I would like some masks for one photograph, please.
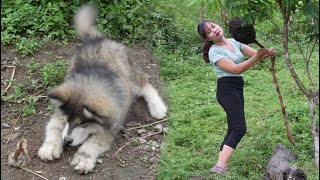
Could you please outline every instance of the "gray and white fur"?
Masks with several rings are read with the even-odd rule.
[[[167,107],[155,88],[149,82],[146,74],[142,72],[134,62],[130,55],[133,51],[121,43],[117,42],[102,35],[96,28],[96,23],[97,7],[90,5],[83,5],[77,12],[74,19],[75,27],[79,36],[83,39],[83,44],[77,48],[69,64],[64,82],[48,92],[48,97],[55,106],[57,108],[46,126],[46,136],[44,142],[37,153],[42,161],[51,161],[62,156],[64,143],[71,146],[79,146],[78,150],[70,164],[80,173],[85,174],[92,171],[96,164],[96,159],[103,153],[110,149],[116,135],[128,113],[130,107],[135,98],[140,96],[144,98],[147,103],[151,116],[157,119],[163,119],[166,115],[167,111]]]

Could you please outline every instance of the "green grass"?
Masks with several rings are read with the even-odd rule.
[[[267,60],[244,73],[245,85],[245,109],[248,131],[238,146],[230,162],[229,169],[230,173],[225,177],[216,177],[207,173],[217,160],[219,148],[227,128],[225,113],[215,98],[216,88],[216,77],[210,65],[205,65],[204,61],[200,55],[201,42],[196,29],[199,19],[200,6],[187,7],[188,2],[167,0],[165,5],[157,1],[159,14],[153,14],[152,17],[160,17],[162,23],[152,24],[156,19],[145,19],[133,29],[138,33],[120,37],[134,42],[143,39],[147,39],[155,56],[159,60],[160,74],[165,86],[169,102],[170,114],[169,124],[171,129],[166,137],[165,146],[157,173],[157,179],[190,179],[201,177],[208,179],[218,179],[253,180],[260,179],[276,144],[281,143],[297,154],[299,158],[295,162],[296,166],[303,169],[308,174],[308,179],[317,180],[319,175],[319,171],[314,164],[313,138],[310,128],[310,120],[307,100],[295,83],[285,63],[283,53],[281,31],[273,26],[270,22],[256,22],[257,40],[265,46],[277,48],[276,72],[293,136],[296,143],[294,147],[288,140],[280,105],[271,74],[268,69],[271,63]],[[18,52],[23,55],[30,54],[41,47],[43,42],[37,42],[38,37],[49,41],[60,35],[64,41],[74,38],[74,31],[68,20],[76,6],[67,6],[69,10],[64,15],[65,19],[61,19],[62,12],[59,7],[65,7],[64,3],[57,2],[51,3],[44,2],[47,6],[37,7],[19,0],[7,5],[9,9],[2,8],[4,24],[1,31],[2,43],[7,44],[13,44]],[[10,103],[24,103],[23,117],[36,113],[36,105],[40,97],[35,94],[55,85],[60,82],[66,67],[65,61],[61,60],[43,66],[31,60],[26,66],[27,70],[26,82],[17,84],[13,78],[12,92],[1,92],[2,101]],[[305,86],[309,88],[306,77],[304,60],[296,44],[290,41],[289,48],[289,53],[298,74]],[[314,54],[310,62],[313,80],[319,90],[319,54]],[[106,31],[113,30],[117,31],[110,36],[120,36],[117,28],[108,28],[107,24],[116,27],[117,20],[111,24],[105,20],[101,20],[100,25]],[[29,17],[31,11],[32,17],[48,17],[48,23],[36,22],[39,18],[32,18],[28,21],[20,22],[21,13]],[[225,28],[219,16],[219,11],[212,14],[206,14],[206,19],[211,19]],[[152,37],[139,35],[146,29],[140,29],[149,23],[153,29]],[[277,16],[274,20],[278,23],[282,23],[281,16]],[[52,14],[43,14],[49,9]],[[107,9],[101,9],[101,13],[106,13]],[[61,26],[51,26],[59,22]],[[319,127],[319,118],[316,123]],[[315,52],[319,50],[318,44]],[[38,9],[35,14],[33,9]],[[174,15],[176,19],[170,19]],[[320,111],[316,111],[318,117]]]
[[[277,72],[280,84],[280,88],[284,96],[291,127],[296,143],[296,147],[292,146],[288,141],[286,137],[286,131],[281,114],[281,110],[278,97],[273,84],[271,73],[267,69],[257,70],[252,69],[245,74],[245,98],[246,106],[245,110],[248,124],[248,132],[242,141],[232,159],[230,167],[231,172],[230,177],[237,177],[237,179],[256,179],[260,177],[268,159],[274,148],[277,143],[282,143],[300,155],[297,164],[305,170],[310,173],[309,176],[317,177],[317,171],[313,166],[313,138],[310,129],[310,124],[308,114],[308,107],[303,96],[295,96],[300,93],[296,88],[289,73],[284,69]],[[170,124],[171,130],[167,139],[167,150],[163,154],[163,163],[159,171],[159,179],[166,179],[167,176],[173,179],[184,179],[199,175],[206,176],[207,171],[217,159],[217,154],[220,143],[226,130],[225,115],[222,109],[215,100],[215,86],[216,82],[212,77],[211,69],[204,67],[199,57],[195,56],[191,61],[199,58],[198,65],[192,65],[185,61],[185,66],[194,70],[188,75],[184,74],[177,77],[177,80],[167,82],[167,91],[169,95],[171,113],[170,118]]]
[[[278,51],[275,70],[285,106],[292,134],[295,141],[294,147],[287,138],[287,132],[282,115],[279,100],[270,70],[271,62],[267,60],[244,73],[245,85],[244,91],[245,101],[245,109],[248,131],[238,146],[230,161],[229,168],[229,174],[225,177],[217,177],[207,172],[217,161],[220,144],[227,130],[226,116],[222,108],[216,100],[216,76],[212,69],[211,65],[206,65],[199,52],[201,44],[196,31],[199,14],[197,7],[184,7],[182,12],[177,8],[177,27],[182,28],[180,36],[190,40],[188,45],[182,44],[173,54],[161,49],[153,50],[160,63],[160,73],[165,85],[170,107],[170,130],[166,138],[166,145],[161,158],[161,163],[157,173],[157,178],[163,180],[170,179],[191,179],[202,176],[206,179],[220,179],[255,180],[261,178],[269,159],[277,143],[281,143],[298,155],[298,159],[294,162],[295,166],[301,168],[307,173],[308,179],[319,179],[319,171],[315,165],[313,145],[313,136],[310,129],[309,109],[306,97],[302,93],[297,86],[289,71],[284,58],[280,31],[269,22],[256,23],[257,37],[260,43],[268,47],[276,47]],[[289,53],[297,74],[306,87],[309,87],[305,71],[305,64],[298,47],[291,41],[289,47]],[[319,55],[315,52],[310,61],[312,75],[316,88],[319,89]],[[216,22],[222,24],[219,17],[207,13],[206,19],[212,19]],[[281,15],[276,21],[282,23]],[[180,3],[180,8],[186,4]],[[319,118],[316,123],[319,125]],[[256,45],[252,46],[257,49]]]
[[[216,77],[210,65],[205,65],[203,59],[196,50],[190,53],[183,52],[183,47],[173,54],[157,49],[155,53],[160,62],[161,76],[165,83],[170,105],[170,130],[166,140],[166,147],[162,155],[161,165],[158,170],[158,179],[191,179],[195,177],[204,177],[208,179],[235,179],[239,180],[260,179],[271,155],[277,143],[281,143],[294,152],[300,157],[295,162],[296,166],[303,169],[307,174],[309,179],[318,179],[319,172],[314,163],[313,138],[310,128],[310,122],[308,106],[305,96],[301,93],[290,74],[284,59],[281,41],[270,41],[261,37],[263,43],[270,47],[276,47],[279,53],[276,62],[276,73],[286,109],[291,129],[296,145],[292,145],[287,138],[287,132],[281,112],[281,108],[270,70],[271,61],[267,60],[244,73],[245,85],[245,109],[248,132],[240,143],[231,159],[229,167],[229,176],[218,178],[207,173],[217,160],[220,144],[225,134],[227,128],[226,121],[226,116],[222,108],[216,100]],[[308,88],[303,59],[293,42],[290,46],[290,54],[297,73]],[[318,81],[319,54],[314,54],[312,58],[312,72],[317,88],[319,87]],[[196,21],[191,18],[187,27]],[[263,24],[260,26],[269,26]]]
[[[178,54],[170,55],[158,53],[161,57],[161,73],[166,82],[166,88],[170,104],[170,131],[166,140],[166,148],[162,155],[162,162],[158,172],[158,179],[187,179],[200,176],[214,178],[213,174],[209,177],[207,170],[211,168],[217,160],[217,155],[219,147],[226,130],[226,117],[223,110],[215,99],[216,85],[215,75],[210,66],[204,65],[202,58],[195,54],[187,58],[181,58]],[[270,62],[266,61],[259,67],[253,68],[245,73],[245,109],[248,131],[235,152],[230,163],[230,174],[224,179],[260,179],[269,158],[277,143],[283,144],[288,148],[298,154],[299,158],[295,163],[299,167],[306,171],[310,179],[318,179],[318,171],[314,165],[313,138],[311,131],[307,101],[297,88],[286,66],[282,57],[277,57],[277,75],[287,112],[296,146],[292,145],[288,140],[280,105],[271,74],[268,69]],[[314,74],[314,79],[319,79],[318,75]],[[314,64],[313,69],[317,69],[318,65]],[[319,58],[315,55],[314,59]]]

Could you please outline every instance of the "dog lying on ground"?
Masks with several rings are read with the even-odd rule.
[[[48,92],[48,97],[55,106],[57,108],[46,126],[46,136],[44,142],[37,153],[42,161],[51,161],[55,159],[60,158],[65,144],[72,146],[79,146],[78,150],[70,164],[80,173],[85,174],[92,171],[95,167],[97,158],[103,153],[110,149],[114,139],[128,113],[130,106],[136,97],[143,97],[147,103],[151,116],[157,119],[162,119],[166,116],[167,108],[157,91],[148,81],[147,75],[141,71],[130,55],[133,51],[129,48],[122,44],[104,36],[97,30],[96,25],[97,8],[92,5],[83,5],[77,12],[74,19],[76,31],[83,40],[83,44],[77,48],[69,64],[66,75],[62,84],[54,88]]]

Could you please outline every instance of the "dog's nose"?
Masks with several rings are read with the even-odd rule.
[[[69,137],[65,137],[64,140],[65,143],[67,144],[71,144],[73,141],[73,139]]]

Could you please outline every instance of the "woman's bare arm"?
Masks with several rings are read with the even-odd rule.
[[[218,61],[216,64],[218,67],[224,70],[234,74],[240,74],[244,72],[250,68],[257,62],[271,55],[269,49],[265,48],[261,48],[253,55],[247,60],[242,62],[238,64],[236,64],[231,60],[229,58],[225,58]],[[253,52],[252,48],[248,48],[246,52],[246,54],[247,52],[250,56]]]

